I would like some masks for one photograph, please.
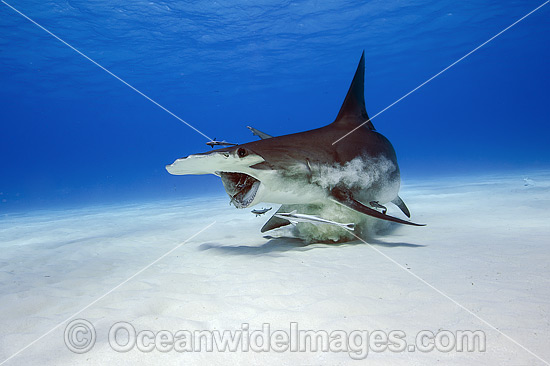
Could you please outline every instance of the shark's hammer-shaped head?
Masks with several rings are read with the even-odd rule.
[[[215,150],[211,152],[190,155],[177,160],[172,164],[165,167],[170,174],[177,175],[194,175],[213,174],[220,177],[226,191],[231,198],[231,202],[238,208],[245,208],[250,206],[259,202],[259,198],[257,194],[261,186],[261,181],[256,169],[251,166],[264,162],[263,158],[243,145]]]

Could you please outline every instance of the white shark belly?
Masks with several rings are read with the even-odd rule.
[[[257,204],[261,202],[284,204],[312,204],[324,202],[328,200],[327,192],[320,187],[308,184],[307,185],[287,184],[279,184],[274,186],[263,184],[263,181],[252,204]]]

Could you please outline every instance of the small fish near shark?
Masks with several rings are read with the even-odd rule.
[[[206,143],[206,145],[211,146],[209,147],[214,148],[214,146],[235,146],[239,144],[227,142],[225,140],[221,141],[217,141],[215,137],[213,140]]]
[[[364,72],[365,58],[363,52],[350,87],[335,120],[326,126],[303,132],[274,137],[252,128],[248,127],[260,140],[188,156],[177,160],[166,168],[169,173],[175,175],[192,175],[213,174],[220,177],[226,191],[237,208],[246,208],[262,202],[283,204],[260,230],[263,232],[291,224],[288,218],[281,218],[282,214],[298,210],[306,215],[322,213],[323,218],[356,223],[366,222],[368,217],[414,226],[425,226],[386,214],[385,203],[392,202],[410,219],[410,212],[398,194],[400,186],[400,174],[395,151],[389,140],[376,130],[366,111],[364,97]]]
[[[275,213],[274,216],[282,219],[287,220],[292,224],[295,225],[300,222],[304,222],[311,223],[315,225],[323,224],[334,225],[342,228],[348,230],[352,231],[356,228],[354,223],[339,223],[334,221],[323,219],[317,216],[313,215],[300,214],[295,210],[289,213]]]
[[[255,209],[251,211],[252,213],[256,215],[256,217],[263,215],[272,209],[272,207],[269,208]]]

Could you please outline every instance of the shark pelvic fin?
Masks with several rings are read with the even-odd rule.
[[[291,224],[291,222],[285,219],[280,218],[275,216],[274,215],[278,213],[284,213],[292,211],[293,209],[292,210],[293,205],[287,205],[283,204],[274,214],[263,226],[261,229],[261,233],[271,230],[284,226]]]
[[[408,217],[410,218],[410,213],[407,207],[402,199],[398,196],[393,200],[391,202],[393,203]]]
[[[340,188],[336,186],[332,191],[332,196],[334,201],[343,205],[351,209],[365,214],[376,218],[397,223],[415,226],[425,226],[425,224],[419,224],[401,219],[388,215],[366,206],[353,198],[352,194],[348,191]]]
[[[363,124],[367,128],[374,131],[375,129],[366,111],[364,96],[364,81],[365,59],[364,50],[352,82],[339,112],[333,124],[336,125],[351,129]]]

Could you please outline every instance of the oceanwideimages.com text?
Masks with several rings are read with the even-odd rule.
[[[419,331],[409,341],[406,333],[401,330],[386,331],[382,330],[354,330],[350,331],[338,330],[322,330],[300,329],[299,324],[295,322],[290,323],[288,329],[273,329],[269,323],[263,323],[260,329],[252,329],[248,323],[243,323],[238,329],[230,330],[137,330],[131,323],[122,321],[112,325],[106,337],[110,347],[117,352],[137,351],[142,352],[284,352],[345,352],[353,359],[365,359],[371,351],[376,353],[385,352],[484,352],[486,348],[486,336],[482,330],[440,330],[436,331],[428,330]],[[85,353],[92,349],[98,335],[91,323],[81,318],[69,323],[65,330],[65,342],[70,350],[77,353]]]

